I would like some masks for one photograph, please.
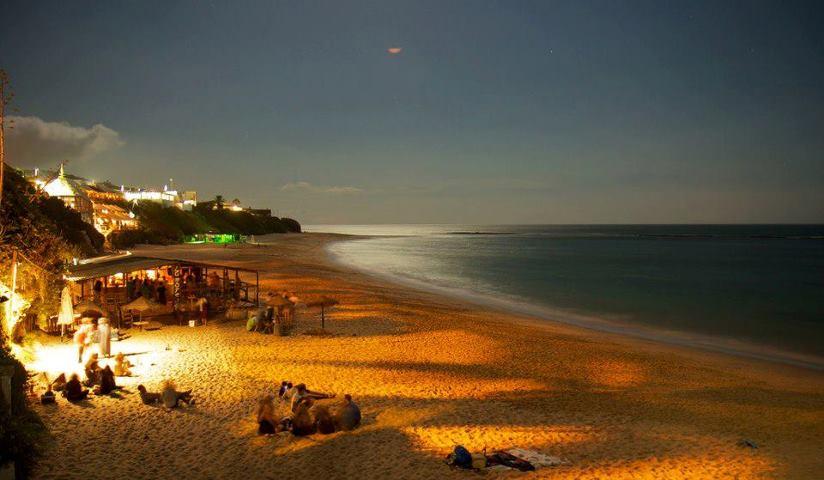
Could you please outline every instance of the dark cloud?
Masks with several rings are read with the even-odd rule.
[[[49,166],[64,160],[82,161],[93,157],[103,152],[117,148],[125,144],[118,132],[99,123],[88,128],[73,126],[65,122],[49,122],[34,116],[10,116],[8,120],[6,132],[7,146],[7,162],[18,167]]]

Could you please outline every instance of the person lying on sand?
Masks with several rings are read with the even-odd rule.
[[[275,405],[275,397],[273,394],[269,394],[259,399],[256,415],[259,427],[258,428],[258,434],[272,434],[276,433],[277,423],[275,419],[276,406]]]
[[[334,398],[336,395],[312,391],[307,389],[305,384],[302,383],[295,386],[284,394],[283,400],[291,402],[291,411],[295,412],[298,405],[305,399],[317,399]]]
[[[161,393],[148,392],[145,386],[139,384],[138,389],[142,402],[147,405],[153,405],[159,403],[161,400]]]
[[[73,402],[82,400],[88,398],[89,390],[83,388],[81,383],[77,374],[72,374],[69,381],[66,383],[66,387],[63,394],[68,400]]]
[[[191,394],[192,390],[184,391],[177,391],[175,384],[170,380],[168,380],[163,383],[163,387],[161,393],[161,398],[165,407],[169,409],[176,408],[181,401],[189,405],[193,404],[193,400]]]
[[[120,352],[116,355],[115,362],[114,374],[117,376],[131,376],[132,374],[131,369],[134,365],[126,358],[123,352]]]
[[[88,360],[85,365],[84,369],[86,378],[85,385],[90,387],[95,385],[99,383],[99,377],[101,369],[98,362],[98,353],[93,353]]]
[[[350,394],[346,394],[342,403],[334,410],[333,414],[336,430],[351,430],[358,426],[361,420],[361,412],[357,404],[354,403]]]

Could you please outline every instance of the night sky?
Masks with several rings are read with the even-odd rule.
[[[56,2],[4,1],[0,7],[0,64],[11,76],[18,117],[8,135],[8,164],[47,167],[69,158],[68,171],[101,180],[160,187],[172,176],[180,188],[197,190],[203,201],[220,194],[309,223],[729,223],[824,222],[824,2],[614,2],[439,1],[429,2]]]

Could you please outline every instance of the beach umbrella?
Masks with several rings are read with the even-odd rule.
[[[136,299],[126,304],[121,307],[123,309],[137,311],[142,313],[142,312],[154,309],[160,307],[160,305],[150,300],[143,296],[141,296]]]
[[[66,325],[72,325],[74,322],[74,312],[70,285],[66,285],[61,292],[61,301],[58,316],[58,325],[60,325],[61,335],[61,342],[65,334]]]
[[[288,305],[292,305],[291,301],[279,295],[275,295],[270,297],[267,301],[267,305],[279,308]]]
[[[307,307],[321,307],[322,323],[322,329],[325,329],[325,309],[339,304],[339,301],[333,298],[326,296],[322,296],[320,299],[306,304]]]
[[[99,305],[90,300],[86,299],[74,306],[74,311],[75,311],[81,314],[81,316],[89,316],[90,312],[94,316],[99,317],[105,315],[106,313],[105,309]]]
[[[122,306],[121,308],[127,310],[136,311],[140,313],[140,321],[142,321],[142,313],[153,309],[161,306],[160,305],[147,299],[146,297],[141,296],[129,303]]]

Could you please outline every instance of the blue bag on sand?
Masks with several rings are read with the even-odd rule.
[[[472,457],[469,451],[464,447],[459,445],[454,448],[453,453],[449,454],[446,461],[450,465],[462,468],[472,468]]]

